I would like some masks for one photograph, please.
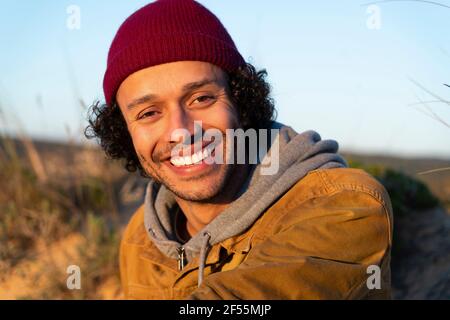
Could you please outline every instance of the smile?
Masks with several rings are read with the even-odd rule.
[[[187,166],[200,163],[203,160],[210,156],[214,150],[215,146],[216,145],[211,143],[201,150],[193,154],[193,155],[181,157],[179,156],[173,157],[170,159],[170,163],[176,167],[180,167]]]

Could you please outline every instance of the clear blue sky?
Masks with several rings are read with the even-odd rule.
[[[278,120],[293,127],[298,131],[317,130],[324,139],[331,138],[338,141],[342,150],[410,156],[434,156],[450,158],[450,129],[418,110],[426,107],[411,104],[435,99],[411,81],[415,80],[427,89],[450,101],[450,89],[442,84],[450,82],[450,8],[412,1],[387,2],[378,4],[380,29],[368,29],[367,20],[374,16],[367,12],[367,2],[351,0],[331,1],[320,0],[312,1],[203,0],[199,1],[213,11],[223,22],[234,39],[243,56],[258,67],[267,69],[279,115]],[[88,105],[97,99],[103,99],[102,82],[109,45],[120,23],[129,15],[149,1],[117,1],[95,0],[53,1],[0,0],[0,105],[9,121],[0,124],[1,131],[12,132],[21,127],[29,134],[42,138],[83,140],[81,133],[86,112],[81,110],[76,97],[81,97]],[[80,7],[80,30],[71,30],[66,26],[69,15],[66,11],[71,4]],[[429,107],[450,124],[450,105],[429,102]],[[439,1],[450,6],[450,1]]]

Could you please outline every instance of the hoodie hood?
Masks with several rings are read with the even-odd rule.
[[[185,244],[178,243],[174,226],[175,213],[178,208],[173,193],[164,186],[152,180],[148,183],[144,205],[144,223],[150,239],[162,253],[171,258],[177,259],[179,255],[179,248],[183,247],[186,260],[188,261],[200,254],[200,264],[205,263],[207,246],[211,246],[231,237],[241,234],[256,221],[258,217],[310,171],[317,169],[348,167],[346,162],[338,153],[338,143],[333,140],[322,140],[319,134],[311,129],[299,134],[290,127],[273,121],[271,128],[277,131],[270,137],[268,152],[252,169],[246,182],[242,187],[238,197],[234,202]],[[273,174],[264,173],[265,167],[264,165],[270,156],[272,150],[276,150],[275,146],[279,149],[278,170]]]

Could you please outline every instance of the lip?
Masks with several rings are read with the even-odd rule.
[[[197,175],[207,170],[212,170],[214,166],[218,165],[214,163],[210,164],[208,164],[204,161],[209,158],[214,157],[215,153],[215,150],[211,151],[211,155],[204,159],[200,162],[195,164],[187,165],[178,167],[172,164],[169,159],[163,162],[164,165],[175,174],[179,176],[184,176],[182,177]]]
[[[172,155],[170,152],[167,156],[161,157],[160,163],[165,163],[167,161],[171,162],[170,161]],[[202,143],[201,150],[202,150],[207,146],[213,143],[215,141],[202,141]],[[191,145],[191,154],[193,154],[195,150],[195,145]],[[183,152],[182,151],[181,149],[179,153]],[[186,150],[188,149],[187,147]]]

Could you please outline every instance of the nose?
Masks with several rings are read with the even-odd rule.
[[[171,144],[175,144],[184,143],[189,144],[191,138],[194,134],[195,130],[194,125],[194,120],[186,110],[181,106],[179,105],[171,107],[168,116],[167,125],[165,133],[165,141]]]

